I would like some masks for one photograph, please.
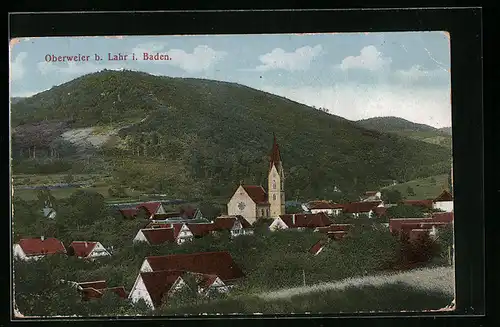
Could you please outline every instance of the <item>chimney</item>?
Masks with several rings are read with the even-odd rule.
[[[46,237],[42,236],[39,238],[43,241],[46,239],[44,238]]]
[[[295,225],[295,214],[292,214],[292,224]]]
[[[86,249],[88,246],[88,245],[86,241],[84,243]]]

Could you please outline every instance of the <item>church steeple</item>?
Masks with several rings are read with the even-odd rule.
[[[272,148],[270,154],[270,160],[268,176],[268,200],[270,204],[270,216],[273,218],[279,217],[279,215],[285,214],[285,203],[284,180],[285,180],[283,168],[279,146],[276,139],[276,136],[273,132],[273,143]]]

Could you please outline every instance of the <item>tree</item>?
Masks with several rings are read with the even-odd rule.
[[[415,206],[399,204],[399,205],[387,208],[386,215],[390,218],[420,218],[424,217],[424,213],[425,209]]]
[[[295,214],[303,212],[303,210],[300,204],[295,204],[293,205],[285,206],[285,210],[286,214]]]
[[[399,190],[393,189],[388,189],[386,190],[382,190],[381,195],[383,201],[387,203],[394,204],[401,202],[403,198],[401,193]]]
[[[415,193],[412,187],[408,186],[406,192],[407,190],[407,194],[410,196],[415,196]]]

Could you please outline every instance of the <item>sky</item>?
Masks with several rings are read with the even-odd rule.
[[[156,75],[210,79],[237,83],[285,97],[307,105],[326,108],[333,114],[352,120],[384,116],[394,116],[436,127],[451,126],[450,42],[448,34],[439,31],[431,32],[413,32],[359,33],[244,35],[209,35],[94,37],[65,37],[25,38],[12,40],[10,46],[10,96],[19,97],[30,96],[83,75],[105,69],[127,69],[141,71]],[[89,61],[54,62],[46,59],[52,56],[89,56]],[[167,54],[170,60],[143,60],[143,52]],[[109,55],[128,54],[127,60],[117,61],[109,60]],[[102,60],[95,60],[96,53]]]

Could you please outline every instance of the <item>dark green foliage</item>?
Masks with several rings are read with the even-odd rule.
[[[382,189],[381,196],[382,200],[386,203],[392,204],[396,204],[403,200],[402,193],[395,189],[384,189],[383,191]]]
[[[387,208],[386,215],[390,218],[420,218],[424,217],[424,212],[428,211],[427,210],[417,206],[399,204],[399,205]]]
[[[381,286],[372,286],[350,287],[343,290],[328,290],[293,296],[289,299],[271,300],[266,300],[255,297],[235,298],[202,303],[195,306],[166,307],[155,313],[157,315],[196,314],[221,314],[244,313],[251,314],[257,312],[271,315],[275,314],[304,313],[338,313],[343,312],[350,313],[379,311],[384,312],[418,311],[442,308],[451,302],[451,296],[438,291],[432,292],[417,289],[402,283],[397,283]]]
[[[299,205],[289,205],[291,206],[286,206],[285,210],[286,214],[294,214],[303,212],[303,210],[301,206]]]
[[[415,194],[414,189],[409,186],[408,186],[406,191],[409,196],[414,196]]]
[[[161,77],[135,72],[104,71],[81,77],[12,105],[12,124],[17,127],[22,121],[29,123],[45,120],[69,120],[72,128],[143,121],[120,130],[119,136],[127,143],[128,149],[104,149],[100,154],[113,168],[113,175],[121,184],[142,190],[157,190],[174,197],[230,197],[240,180],[254,184],[266,184],[269,150],[272,140],[271,131],[275,131],[281,146],[287,180],[286,191],[295,197],[306,198],[335,198],[339,193],[334,191],[334,184],[347,195],[382,186],[382,180],[406,180],[442,173],[448,170],[450,154],[446,148],[394,135],[367,130],[349,121],[289,100],[236,84],[204,80]]]

